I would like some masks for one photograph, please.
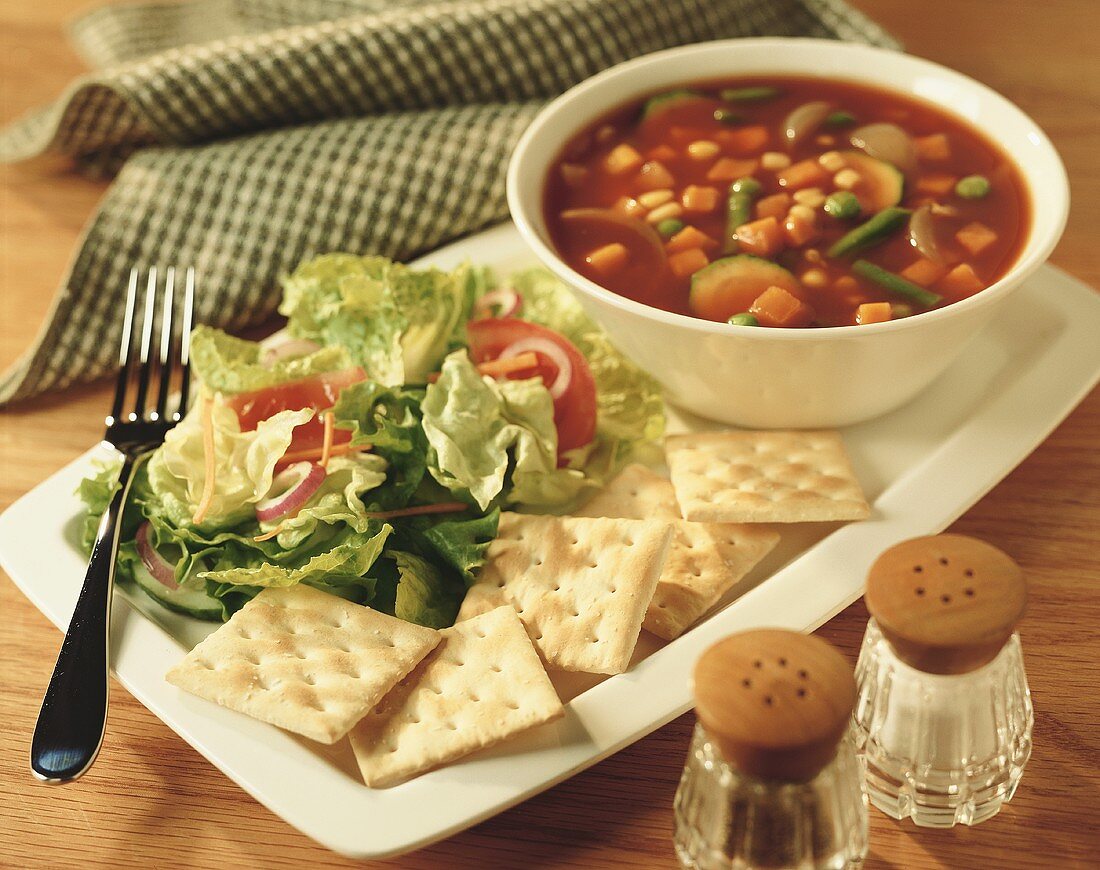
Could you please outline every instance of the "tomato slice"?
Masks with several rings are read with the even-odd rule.
[[[226,403],[237,412],[242,431],[253,431],[260,422],[283,410],[298,410],[310,408],[318,411],[333,407],[342,388],[366,379],[366,372],[359,366],[283,383],[255,391],[239,393],[228,397]],[[289,450],[317,448],[323,444],[323,423],[319,415],[295,429]],[[348,430],[334,429],[334,443],[344,443],[350,440],[351,434]]]
[[[558,434],[558,454],[589,444],[595,437],[597,411],[595,383],[586,359],[570,341],[555,331],[531,322],[511,317],[485,319],[471,322],[467,326],[471,357],[475,365],[497,359],[516,342],[547,341],[558,347],[568,360],[571,370],[569,383],[554,401],[554,419]],[[560,373],[559,367],[548,354],[534,350],[539,360],[539,367],[532,373],[540,375],[547,386],[552,388]],[[533,376],[529,370],[509,375],[514,380]]]

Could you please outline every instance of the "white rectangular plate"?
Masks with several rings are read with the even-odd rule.
[[[165,612],[139,593],[121,593],[113,611],[112,664],[119,681],[164,722],[261,803],[327,847],[353,857],[383,857],[426,845],[501,811],[595,763],[689,709],[689,670],[703,649],[730,632],[765,625],[812,631],[860,596],[867,568],[878,553],[901,539],[942,530],[1000,480],[1046,437],[1100,378],[1100,296],[1053,267],[1045,267],[1007,302],[1001,315],[930,389],[908,406],[884,418],[845,430],[844,440],[873,509],[872,519],[852,525],[818,524],[784,528],[782,544],[750,577],[756,586],[673,643],[663,645],[644,633],[630,671],[611,678],[554,676],[568,711],[562,720],[396,788],[374,791],[363,786],[345,742],[326,749],[168,686],[162,677],[212,626]],[[69,622],[86,564],[75,543],[81,506],[73,491],[92,466],[94,449],[27,494],[0,517],[0,563],[34,604],[60,628]],[[440,250],[422,262],[447,267],[466,260],[495,267],[501,274],[531,264],[532,256],[509,224]],[[670,426],[680,430],[705,425],[674,416]]]

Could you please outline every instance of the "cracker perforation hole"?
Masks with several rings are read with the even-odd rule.
[[[917,565],[913,567],[913,572],[918,574],[923,572],[923,566],[921,565]]]
[[[974,572],[973,569],[968,568],[963,571],[965,577],[970,578],[974,576]]]
[[[741,685],[746,688],[751,688],[752,682],[750,678],[745,678],[741,680]]]
[[[940,596],[941,602],[945,605],[950,603],[952,599],[949,594],[944,594]]]
[[[970,587],[964,588],[964,594],[968,597],[974,597],[976,593],[974,589]]]
[[[945,557],[940,557],[938,561],[941,566],[948,566],[949,564],[949,560]]]
[[[923,597],[926,593],[925,587],[916,587],[914,590],[915,595],[919,597]]]

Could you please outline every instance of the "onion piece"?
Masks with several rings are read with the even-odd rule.
[[[326,476],[326,470],[318,463],[300,462],[289,466],[276,475],[269,491],[269,495],[257,503],[255,511],[257,519],[262,522],[276,520],[298,510],[320,487]]]
[[[563,222],[601,222],[614,225],[632,232],[645,242],[658,258],[662,265],[666,259],[664,242],[654,228],[645,222],[613,209],[586,208],[564,210],[560,216]]]
[[[320,350],[321,346],[314,342],[306,339],[284,337],[263,346],[260,361],[262,365],[269,368],[281,360],[305,356]]]
[[[816,131],[828,116],[832,107],[830,103],[823,101],[813,101],[801,105],[790,112],[783,123],[783,134],[787,144],[788,150],[793,150],[804,137]]]
[[[934,218],[930,206],[926,204],[917,209],[911,216],[909,222],[909,234],[912,245],[926,258],[937,264],[943,265],[948,261],[939,245],[935,235]]]
[[[179,588],[178,584],[175,579],[175,566],[164,558],[155,547],[150,537],[151,526],[149,522],[145,521],[139,527],[135,535],[135,544],[142,563],[151,575],[166,588],[173,591]]]
[[[512,288],[500,288],[489,292],[480,297],[474,305],[472,319],[482,319],[496,317],[507,317],[514,316],[522,308],[522,297]]]
[[[499,355],[500,359],[517,357],[522,354],[532,352],[545,356],[557,367],[557,375],[552,384],[546,385],[552,398],[556,400],[565,394],[572,380],[572,364],[567,354],[561,347],[551,340],[535,336],[520,339],[506,347]]]
[[[905,173],[911,173],[917,168],[917,152],[912,139],[908,133],[896,124],[880,122],[862,126],[853,131],[850,136],[851,144],[874,158],[890,163]]]

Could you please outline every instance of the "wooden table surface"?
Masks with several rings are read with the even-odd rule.
[[[1022,631],[1036,712],[1035,749],[1019,793],[999,817],[977,828],[919,832],[871,810],[871,868],[1083,866],[1100,854],[1096,809],[1100,796],[1100,596],[1100,392],[1094,392],[1032,455],[952,528],[998,544],[1023,564],[1031,581],[1031,603]],[[27,770],[29,736],[60,640],[57,630],[3,576],[0,586],[0,866],[275,867],[354,867],[309,841],[231,783],[116,684],[105,745],[96,766],[77,784],[53,789],[34,783]],[[1053,263],[1100,287],[1100,55],[1093,44],[1100,15],[1094,0],[1042,4],[1010,0],[859,0],[911,50],[975,76],[1015,100],[1045,127],[1066,159],[1075,205]],[[673,867],[671,803],[693,723],[690,713],[562,785],[441,844],[396,861],[402,867]],[[105,187],[52,164],[3,168],[0,207],[0,365],[7,366],[25,348],[45,313],[82,228]],[[99,385],[23,404],[0,415],[0,509],[97,441],[110,389]],[[0,121],[51,98],[82,68],[59,27],[87,0],[0,4]],[[853,661],[867,616],[861,602],[845,611],[820,631]]]

